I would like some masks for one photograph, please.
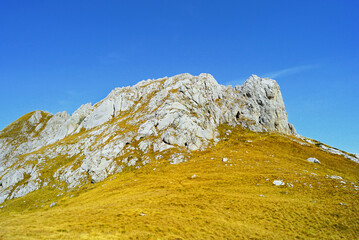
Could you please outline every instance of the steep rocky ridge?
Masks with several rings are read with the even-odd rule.
[[[209,74],[194,76],[187,74],[181,74],[173,77],[142,81],[131,87],[116,88],[104,99],[94,105],[89,103],[82,106],[71,115],[64,112],[53,115],[47,112],[37,111],[25,115],[0,132],[0,203],[7,199],[20,197],[50,184],[54,187],[64,189],[78,187],[87,182],[98,182],[113,174],[128,168],[138,168],[154,160],[162,159],[177,163],[187,160],[191,151],[203,150],[220,140],[217,128],[220,124],[237,125],[259,132],[272,131],[288,135],[296,135],[294,127],[289,123],[278,84],[273,80],[252,75],[243,85],[234,87],[221,85]]]

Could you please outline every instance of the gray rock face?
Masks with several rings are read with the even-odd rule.
[[[253,131],[271,131],[291,135],[296,135],[294,127],[289,123],[278,84],[273,80],[252,75],[242,86],[233,87],[220,85],[210,74],[202,74],[195,76],[186,73],[168,78],[142,81],[131,87],[116,88],[103,100],[93,105],[89,103],[82,106],[71,115],[64,112],[53,115],[42,111],[36,111],[28,114],[13,123],[0,132],[0,203],[7,199],[19,197],[50,184],[66,183],[69,188],[77,187],[88,181],[99,182],[112,174],[120,172],[125,168],[138,168],[153,160],[145,154],[152,151],[159,160],[164,152],[170,153],[169,163],[175,164],[188,160],[187,151],[202,150],[219,141],[217,127],[221,124],[240,125]]]
[[[253,121],[260,124],[251,130],[258,131],[268,130],[271,131],[275,131],[287,134],[294,134],[295,132],[294,127],[288,123],[288,117],[283,102],[281,93],[280,88],[276,81],[266,78],[260,78],[256,75],[252,75],[242,86],[238,86],[235,88],[245,96],[247,97],[247,102],[245,108],[242,110],[237,112],[238,116],[244,115],[246,117],[250,116]],[[263,126],[266,129],[262,129]]]

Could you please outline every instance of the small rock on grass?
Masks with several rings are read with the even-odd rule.
[[[285,185],[285,183],[281,180],[274,180],[273,183],[273,185],[280,186]]]
[[[307,159],[308,162],[317,163],[317,164],[321,164],[319,160],[313,157],[311,157]]]

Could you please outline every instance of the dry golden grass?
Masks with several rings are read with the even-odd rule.
[[[100,183],[87,185],[80,189],[57,196],[61,191],[50,186],[27,195],[21,198],[5,202],[6,207],[0,212],[0,239],[309,239],[356,239],[359,234],[359,202],[358,193],[351,182],[358,185],[359,175],[359,165],[342,157],[326,153],[315,146],[304,146],[292,141],[289,137],[272,134],[258,134],[241,129],[221,126],[221,132],[231,128],[232,134],[212,148],[202,152],[193,152],[190,161],[176,165],[168,164],[166,160],[151,163],[140,169],[115,175]],[[279,179],[294,186],[273,186],[272,181]],[[322,165],[306,162],[307,157],[316,157],[321,161]],[[341,175],[344,179],[345,185],[338,180],[327,178],[326,175]],[[221,162],[222,157],[228,157],[228,162]],[[57,202],[56,206],[49,208],[51,202]]]

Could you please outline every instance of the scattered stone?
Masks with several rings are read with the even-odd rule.
[[[191,178],[193,179],[198,177],[198,175],[194,174],[194,176],[193,174]]]
[[[327,175],[327,177],[333,179],[342,180],[343,178],[339,176],[333,175]]]
[[[56,204],[56,202],[52,202],[54,203],[51,203],[49,207],[50,207],[50,208],[55,206]]]
[[[145,216],[147,214],[143,213],[140,213],[140,216]]]
[[[222,158],[222,162],[227,162],[228,160],[228,158]]]
[[[173,154],[169,160],[171,164],[179,164],[179,163],[187,161],[188,158],[183,154],[179,153],[175,153],[177,154]]]
[[[340,150],[325,146],[322,143],[320,146],[322,150],[333,154],[340,155],[344,157],[357,163],[359,163],[359,158],[357,154],[350,155]]]

